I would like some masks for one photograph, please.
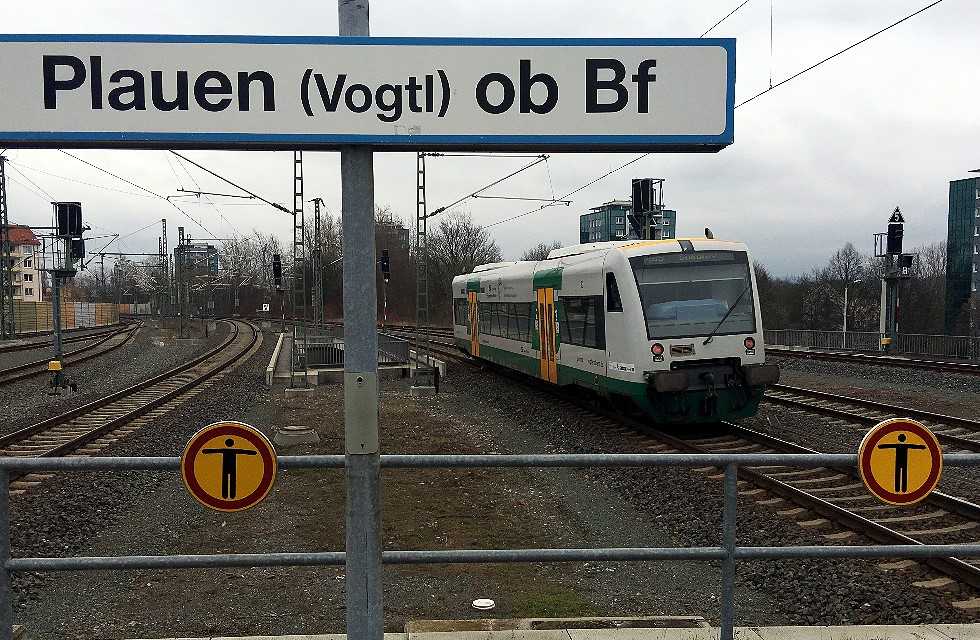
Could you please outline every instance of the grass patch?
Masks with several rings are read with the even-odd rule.
[[[576,593],[557,587],[550,587],[538,593],[524,596],[515,602],[512,613],[514,617],[523,618],[558,618],[586,617],[598,615],[594,606]]]

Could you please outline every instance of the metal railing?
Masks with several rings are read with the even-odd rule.
[[[345,350],[342,327],[337,331],[326,333],[308,335],[306,343],[306,354],[308,365],[312,367],[324,366],[329,367],[342,367],[344,363],[344,354]],[[410,346],[409,341],[379,332],[378,337],[378,364],[408,364],[410,357]]]
[[[767,466],[817,467],[824,466],[854,467],[859,463],[857,454],[536,454],[528,455],[381,455],[381,468],[596,467],[689,467],[716,466],[724,469],[721,546],[625,548],[451,550],[430,551],[381,551],[382,564],[546,562],[647,561],[689,560],[722,562],[720,631],[722,640],[734,639],[736,560],[754,560],[868,558],[980,558],[980,544],[914,545],[849,545],[760,547],[738,546],[736,536],[738,467]],[[341,565],[347,563],[347,552],[278,553],[94,557],[11,557],[9,484],[10,472],[106,470],[169,470],[179,473],[181,460],[176,457],[94,457],[86,458],[0,458],[0,640],[12,640],[13,596],[11,573],[87,570],[119,570]],[[345,467],[344,455],[278,456],[278,466],[285,469],[294,468],[336,469]],[[944,465],[980,467],[980,454],[952,454],[944,456]]]
[[[882,340],[885,335],[877,332],[855,332],[777,329],[765,329],[765,345],[825,349],[842,349],[870,352],[883,351]],[[888,350],[893,353],[913,355],[980,360],[980,337],[915,334],[899,334],[892,337]]]

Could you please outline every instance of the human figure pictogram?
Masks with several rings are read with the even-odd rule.
[[[910,449],[916,449],[923,450],[928,448],[924,445],[904,444],[907,436],[903,433],[898,435],[899,443],[887,444],[881,444],[876,447],[879,449],[895,449],[896,455],[895,480],[895,485],[894,489],[895,493],[903,493],[907,492],[908,472],[908,453]]]
[[[240,449],[232,448],[235,443],[234,438],[229,438],[225,440],[226,449],[202,449],[201,454],[222,454],[222,499],[236,499],[237,472],[237,455],[257,455],[258,451],[247,449]]]

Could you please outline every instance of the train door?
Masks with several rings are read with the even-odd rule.
[[[479,356],[480,347],[479,338],[479,322],[477,298],[478,294],[474,291],[470,291],[468,294],[469,327],[471,355],[475,356]]]
[[[557,384],[556,341],[556,334],[554,288],[539,288],[537,292],[541,374],[541,378]]]

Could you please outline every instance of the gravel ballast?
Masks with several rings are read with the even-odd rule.
[[[15,621],[37,638],[113,638],[345,632],[342,566],[314,570],[294,568],[163,572],[80,573],[15,576]],[[343,521],[343,489],[314,493],[313,505],[286,501],[290,487],[311,487],[314,472],[283,474],[281,490],[253,510],[236,514],[215,513],[196,504],[173,473],[67,473],[12,505],[14,556],[64,556],[228,552],[321,550],[324,536],[302,524],[308,509]],[[671,469],[579,469],[513,470],[483,478],[471,487],[419,485],[419,492],[440,492],[462,501],[446,511],[463,511],[463,497],[498,496],[524,521],[537,547],[717,546],[721,541],[721,482],[708,474]],[[644,441],[485,371],[460,365],[443,380],[437,397],[411,399],[403,379],[382,383],[382,452],[492,453],[642,452]],[[953,595],[910,586],[909,572],[883,571],[874,562],[841,560],[740,563],[737,580],[737,625],[975,623],[977,615],[951,607],[950,600],[979,597],[968,590]],[[323,385],[309,398],[284,400],[281,386],[269,391],[260,383],[276,337],[269,333],[257,355],[185,404],[105,451],[107,455],[179,455],[191,434],[217,420],[241,420],[270,433],[270,425],[308,422],[312,414],[323,442],[280,450],[280,454],[341,453],[343,438],[329,427],[343,417],[340,385]],[[718,624],[719,563],[667,562],[663,563],[570,563],[557,566],[512,565],[502,581],[518,589],[523,581],[545,580],[559,594],[577,593],[583,610],[598,615],[696,615]],[[500,579],[481,572],[492,568],[398,566],[385,568],[385,631],[401,631],[407,619],[503,617],[521,610],[507,592],[486,592]],[[741,545],[822,544],[821,532],[811,532],[744,497],[739,502],[738,536]],[[816,448],[807,420],[765,406],[746,426],[778,430],[782,436]],[[927,387],[928,379],[909,381],[907,387],[957,399],[962,381],[939,378],[943,384]],[[784,373],[784,381],[833,375],[833,383],[847,385],[850,372],[823,373],[808,362],[799,373]],[[121,354],[111,367],[119,378],[139,375],[139,364],[152,360]],[[393,411],[414,410],[423,418],[409,425],[384,422],[388,406]],[[496,598],[499,607],[487,615],[468,606],[476,597]],[[432,516],[442,535],[453,537],[449,516]],[[424,442],[442,443],[445,437],[458,441],[460,449],[440,443],[438,452],[426,449]],[[822,427],[819,439],[841,442],[845,437]],[[417,526],[417,522],[384,520],[385,529]],[[427,424],[454,429],[452,433],[429,433]],[[203,342],[173,346],[176,351],[205,347]],[[875,378],[854,373],[855,388]],[[382,494],[397,481],[382,475]],[[180,357],[161,348],[158,360]],[[0,408],[15,418],[15,408]]]

